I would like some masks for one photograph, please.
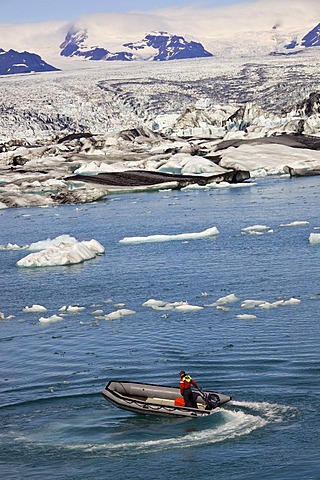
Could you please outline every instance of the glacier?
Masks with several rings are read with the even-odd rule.
[[[0,207],[51,206],[67,203],[83,203],[104,200],[114,193],[178,188],[185,192],[198,188],[223,188],[236,185],[253,185],[256,178],[278,175],[313,174],[320,172],[320,117],[319,68],[320,50],[317,46],[301,49],[294,55],[270,56],[270,44],[278,53],[294,33],[300,42],[317,24],[317,9],[313,8],[300,15],[295,1],[286,25],[277,23],[269,11],[252,26],[251,37],[243,22],[244,15],[258,6],[232,7],[239,15],[239,22],[232,31],[227,10],[218,11],[223,21],[219,28],[216,19],[202,18],[204,45],[215,57],[200,58],[166,62],[88,62],[80,58],[61,58],[54,26],[50,27],[44,44],[37,40],[42,55],[61,70],[30,75],[16,75],[0,77],[2,95],[0,105]],[[88,27],[88,41],[93,45],[107,44],[113,31],[105,32],[96,16],[77,25],[80,44],[83,39],[80,34]],[[141,42],[132,42],[133,30],[124,35],[124,30],[116,32],[115,43],[129,45],[130,52],[138,52],[151,39],[138,28],[134,34]],[[182,19],[191,8],[187,7],[171,18],[170,30],[182,35],[190,28],[190,34],[183,37],[189,42],[203,39],[190,23],[184,23],[184,33],[177,29],[178,18]],[[7,50],[9,40],[15,48],[21,48],[22,36],[12,27],[11,33],[3,26],[4,46]],[[142,30],[153,31],[159,18],[155,15],[147,25]],[[69,26],[59,23],[58,30],[66,36]],[[34,37],[28,37],[26,48],[37,45]],[[57,48],[50,51],[49,37],[55,40]],[[218,30],[212,33],[212,21]],[[282,3],[277,11],[285,12]],[[260,13],[266,8],[260,3]],[[133,176],[139,171],[140,180]]]

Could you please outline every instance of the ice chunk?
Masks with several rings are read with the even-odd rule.
[[[25,306],[23,309],[23,312],[29,313],[33,313],[35,312],[40,313],[38,312],[43,312],[47,311],[47,308],[43,306],[38,304],[35,304],[30,307],[29,306]]]
[[[304,226],[309,225],[309,221],[293,221],[293,222],[285,224],[281,224],[278,226],[283,227],[287,227]]]
[[[230,294],[228,295],[220,298],[214,303],[217,305],[224,305],[224,304],[237,302],[240,299],[234,294]]]
[[[267,233],[273,233],[274,231],[269,227],[265,225],[254,225],[252,226],[246,227],[242,229],[242,233],[246,234],[261,235]]]
[[[39,267],[58,266],[75,264],[83,262],[94,258],[98,255],[104,253],[104,248],[100,243],[95,240],[88,241],[76,242],[61,242],[48,247],[43,250],[32,253],[17,262],[17,266],[22,267]]]
[[[309,236],[309,243],[313,245],[320,244],[320,234],[316,233],[311,233]]]
[[[0,250],[20,250],[25,248],[26,247],[22,247],[16,244],[9,243],[6,245],[0,245]]]
[[[50,317],[43,317],[39,318],[39,322],[42,324],[46,324],[56,322],[64,319],[63,318],[63,317],[57,315],[53,315]]]
[[[175,306],[175,311],[181,312],[184,313],[190,312],[203,310],[204,307],[200,306],[192,305],[185,303],[187,304],[179,305],[176,308]]]
[[[40,251],[59,244],[63,242],[76,244],[77,242],[76,238],[72,237],[67,234],[65,234],[57,237],[53,239],[48,238],[48,239],[36,242],[30,244],[27,248],[32,251]]]
[[[159,300],[151,299],[149,299],[149,300],[143,303],[142,306],[149,307],[156,310],[160,308],[158,307],[162,308],[166,306],[167,302]]]
[[[120,319],[125,316],[134,314],[137,313],[133,310],[127,309],[119,309],[119,310],[112,312],[100,318],[102,318],[106,320],[115,320]]]
[[[184,301],[168,302],[151,299],[141,304],[145,306],[149,307],[155,310],[174,310],[180,312],[184,312],[198,311],[203,309],[205,307],[194,305],[190,305],[188,302]]]
[[[284,303],[282,305],[286,306],[287,305],[291,305],[293,306],[301,304],[301,300],[293,297],[288,300],[282,302]]]
[[[85,307],[83,307],[76,305],[70,305],[72,306],[68,306],[65,310],[66,312],[71,313],[78,313],[83,310],[85,310]]]
[[[182,240],[190,240],[201,239],[211,237],[219,234],[219,230],[215,226],[198,233],[188,233],[172,235],[153,235],[145,237],[125,237],[118,243],[131,244],[143,243],[154,242],[164,242]]]
[[[271,303],[269,302],[265,302],[259,305],[258,306],[263,309],[267,309],[276,308],[284,304],[284,300],[279,300]]]
[[[248,320],[255,320],[257,317],[255,315],[245,314],[241,314],[237,315],[238,320],[239,319]]]
[[[264,300],[253,300],[249,299],[247,300],[246,300],[241,303],[241,307],[247,309],[251,309],[266,303]]]

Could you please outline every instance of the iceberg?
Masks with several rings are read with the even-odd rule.
[[[69,306],[63,306],[58,310],[61,312],[71,313],[74,314],[74,313],[78,313],[83,310],[85,310],[85,307],[83,307],[76,305],[71,305]]]
[[[63,317],[57,315],[53,315],[50,317],[43,317],[39,318],[39,322],[42,324],[46,324],[56,322],[64,319],[63,318]]]
[[[320,244],[320,234],[316,233],[310,233],[309,238],[309,243],[313,245],[315,245]]]
[[[136,313],[134,310],[126,309],[120,309],[115,311],[101,317],[96,317],[99,318],[107,320],[116,320],[121,319],[125,316],[132,315]]]
[[[247,227],[246,227],[242,229],[242,234],[261,235],[265,234],[266,233],[274,233],[274,229],[273,231],[270,227],[263,225],[255,225]]]
[[[30,306],[26,306],[23,308],[23,312],[28,313],[36,313],[43,312],[47,311],[47,308],[41,305],[36,304],[29,307]]]
[[[40,251],[50,247],[55,246],[63,242],[72,243],[76,244],[77,242],[76,238],[70,236],[66,234],[65,235],[61,235],[53,239],[48,238],[48,239],[32,243],[28,246],[26,248],[31,251]]]
[[[239,319],[248,320],[255,320],[257,317],[255,315],[245,314],[241,314],[237,315],[238,320]]]
[[[184,313],[203,310],[204,307],[195,305],[190,305],[188,302],[184,301],[170,302],[160,301],[162,300],[149,299],[149,300],[143,303],[142,306],[149,307],[153,309],[154,310],[173,310],[179,312]]]
[[[38,267],[59,266],[77,264],[95,258],[96,256],[104,253],[104,247],[97,241],[93,239],[89,241],[85,241],[79,242],[74,239],[71,241],[60,241],[57,243],[52,243],[52,241],[37,242],[37,244],[33,244],[28,248],[38,249],[41,247],[40,251],[36,251],[19,260],[16,265],[19,267],[28,267],[26,268]]]
[[[290,227],[301,226],[305,226],[309,225],[309,221],[295,221],[285,224],[281,224],[278,226],[283,227]]]
[[[125,237],[118,243],[129,244],[133,244],[157,242],[180,241],[192,240],[208,238],[219,234],[219,230],[215,226],[205,230],[201,232],[195,233],[188,233],[172,235],[153,235],[145,237]]]

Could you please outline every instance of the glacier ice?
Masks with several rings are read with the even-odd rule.
[[[219,234],[219,230],[215,226],[207,229],[201,232],[191,233],[186,233],[171,235],[152,235],[144,237],[125,237],[119,241],[119,243],[128,244],[134,244],[154,242],[182,241],[201,239],[208,238]]]
[[[41,250],[28,255],[17,262],[17,266],[26,268],[39,267],[58,266],[76,264],[95,258],[96,256],[104,253],[104,247],[96,240],[93,239],[89,241],[70,241],[66,240],[55,243],[50,240],[41,243]],[[39,244],[35,246],[39,249]]]

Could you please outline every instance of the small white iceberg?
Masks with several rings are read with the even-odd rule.
[[[241,314],[237,315],[238,320],[239,319],[246,320],[255,320],[257,317],[255,315],[245,314]]]
[[[28,255],[17,262],[17,267],[40,267],[59,266],[76,264],[95,258],[96,256],[104,253],[104,247],[96,240],[93,239],[89,241],[75,242],[63,241],[52,245],[50,242],[48,248],[45,241],[43,245],[45,249],[37,251]],[[32,244],[30,247],[34,249],[36,244]]]
[[[273,230],[269,227],[265,225],[252,225],[254,226],[249,226],[242,229],[242,234],[261,235],[268,233],[274,233],[274,230]]]
[[[234,294],[229,294],[218,299],[214,302],[211,304],[205,306],[211,307],[212,306],[216,307],[221,306],[239,301],[240,299]]]
[[[43,317],[39,318],[39,322],[42,324],[47,324],[57,322],[64,319],[63,318],[63,317],[57,315],[53,315],[50,317]]]
[[[0,320],[10,320],[16,317],[12,316],[14,315],[5,316],[5,314],[4,313],[0,311]]]
[[[219,230],[215,226],[205,230],[201,232],[195,233],[187,233],[172,235],[154,235],[143,237],[125,237],[118,243],[129,244],[134,244],[154,242],[182,241],[208,238],[219,234]]]
[[[132,315],[136,313],[134,310],[126,309],[120,309],[116,311],[115,311],[103,316],[104,317],[98,317],[96,318],[101,318],[107,320],[116,320],[121,319],[125,316]]]
[[[28,313],[39,313],[47,311],[47,308],[43,306],[38,304],[35,304],[30,307],[29,306],[25,306],[23,309],[23,312]]]
[[[278,226],[283,227],[292,227],[301,226],[305,226],[309,225],[309,221],[293,221],[293,222],[285,224],[281,224]]]
[[[27,247],[22,247],[16,244],[9,243],[6,245],[0,245],[0,250],[19,250],[24,249]]]
[[[153,299],[149,299],[149,300],[143,303],[142,306],[149,307],[153,309],[154,310],[173,310],[179,312],[184,313],[203,310],[204,307],[195,305],[192,305],[185,301],[169,302],[158,300]]]
[[[258,300],[246,299],[248,300],[244,300],[241,304],[241,308],[248,309],[252,309],[266,303],[266,301],[264,300]]]
[[[309,238],[309,243],[313,245],[317,245],[320,244],[320,234],[316,233],[310,233]]]
[[[71,305],[69,306],[62,306],[59,310],[60,312],[73,313],[71,314],[78,313],[81,311],[85,310],[85,307],[82,307],[78,305]]]

